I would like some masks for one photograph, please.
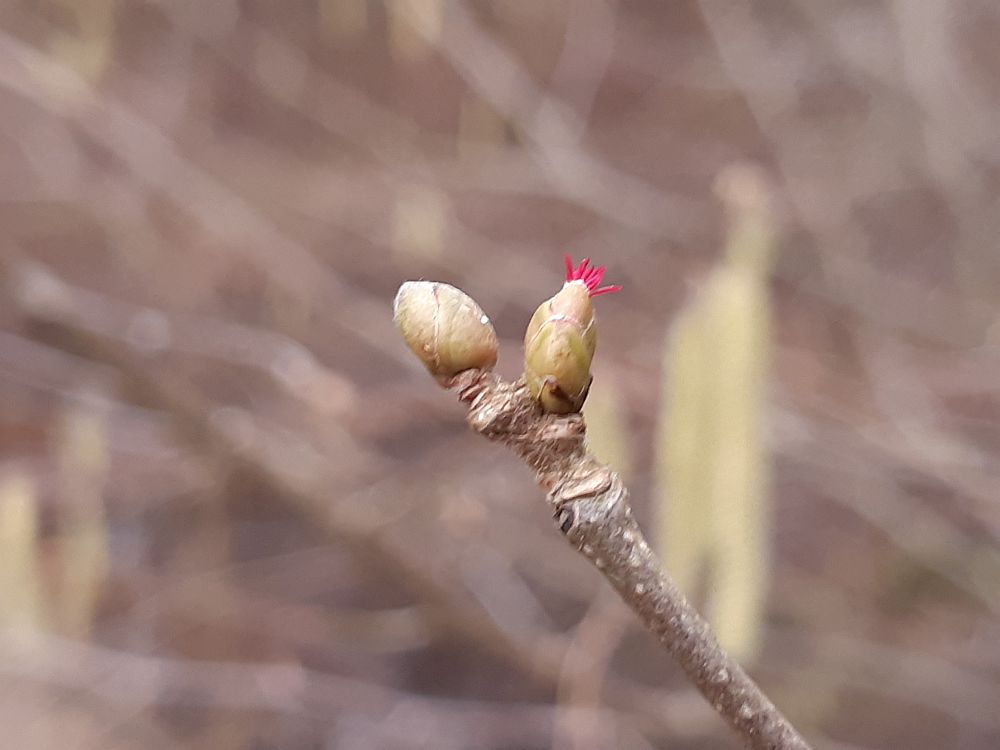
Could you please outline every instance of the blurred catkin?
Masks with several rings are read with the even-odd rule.
[[[766,398],[766,372],[770,348],[770,314],[767,278],[774,247],[774,224],[764,181],[751,167],[736,166],[721,174],[716,187],[730,217],[726,256],[670,330],[664,363],[665,387],[657,448],[657,469],[660,503],[658,541],[669,570],[689,596],[704,582],[710,617],[723,645],[738,659],[752,659],[758,649],[769,567],[769,508],[767,502],[768,463],[763,443],[762,420]]]
[[[711,472],[712,447],[710,394],[712,385],[705,377],[712,370],[707,352],[707,324],[698,299],[675,320],[669,331],[663,366],[665,385],[657,427],[656,470],[659,504],[657,540],[667,568],[683,591],[690,595],[697,591],[699,576],[707,558],[710,510],[706,504],[708,493],[705,480]]]
[[[60,505],[57,556],[58,567],[57,592],[53,608],[57,628],[66,635],[81,638],[89,634],[103,589],[109,565],[108,536],[103,494],[108,468],[108,452],[105,415],[102,408],[90,398],[84,403],[70,407],[64,414],[57,436],[62,501]]]
[[[623,416],[623,405],[614,376],[609,373],[598,372],[586,402],[582,410],[586,420],[588,449],[601,461],[627,478],[633,465],[633,458],[627,425]]]
[[[42,585],[38,538],[38,508],[36,487],[32,477],[15,470],[0,475],[0,627],[23,645],[30,645],[34,637],[45,628],[45,612],[42,597]]]

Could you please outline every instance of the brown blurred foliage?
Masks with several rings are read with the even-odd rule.
[[[782,234],[770,281],[773,339],[765,409],[771,470],[770,579],[754,676],[818,748],[992,748],[1000,744],[1000,235],[1000,6],[989,0],[871,0],[764,2],[618,0],[480,1],[16,0],[0,7],[0,615],[0,716],[12,748],[435,748],[719,748],[737,744],[659,650],[558,537],[526,470],[464,429],[462,410],[434,386],[391,327],[391,297],[404,278],[439,278],[469,291],[493,319],[502,341],[500,371],[516,376],[522,330],[535,306],[559,287],[563,250],[599,260],[625,292],[602,300],[594,393],[617,435],[639,512],[652,522],[653,450],[666,328],[723,257],[725,222],[712,183],[733,162],[755,161],[774,181]]]

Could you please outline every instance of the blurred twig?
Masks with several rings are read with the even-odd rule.
[[[813,675],[828,676],[837,688],[848,686],[860,693],[883,695],[886,699],[910,702],[930,710],[946,711],[958,721],[993,730],[1000,728],[1000,717],[991,709],[1000,703],[1000,685],[974,670],[962,667],[947,659],[924,653],[897,648],[860,637],[811,630],[807,632],[791,627],[779,627],[773,631],[777,657],[772,667],[797,673],[794,683],[807,679],[808,675],[793,665],[784,665],[784,653],[794,653],[806,650],[814,654],[810,671]]]
[[[851,509],[867,522],[882,531],[897,548],[974,599],[995,615],[1000,614],[1000,597],[994,584],[1000,567],[1000,553],[995,546],[977,544],[970,536],[930,506],[916,506],[902,497],[891,472],[884,467],[895,462],[893,456],[876,440],[864,441],[863,450],[852,450],[852,441],[832,427],[824,429],[818,424],[811,427],[816,436],[814,445],[824,445],[822,456],[814,450],[803,450],[799,459],[814,477],[825,477],[827,491],[835,501]]]
[[[613,595],[606,588],[596,595],[587,613],[576,629],[576,634],[566,654],[567,662],[579,661],[580,667],[567,670],[566,677],[559,686],[559,704],[569,709],[599,706],[603,683],[607,677],[611,660],[629,625],[628,612],[612,601]],[[569,711],[560,715],[553,744],[554,750],[582,750],[610,747],[613,740],[599,723],[586,721]]]
[[[348,285],[328,266],[319,261],[311,251],[202,166],[186,158],[165,129],[134,111],[126,103],[100,91],[70,68],[0,30],[0,85],[30,100],[44,110],[65,118],[96,141],[118,155],[141,182],[164,193],[182,210],[199,219],[208,230],[231,237],[234,225],[253,240],[233,245],[267,271],[270,279],[291,290],[298,297],[338,300],[340,314],[329,319],[341,331],[405,365],[412,365],[390,341],[382,329],[385,314],[379,302]]]
[[[598,213],[653,237],[679,239],[691,236],[697,229],[700,216],[705,215],[705,205],[678,194],[669,194],[587,152],[579,145],[579,135],[585,128],[577,114],[559,105],[534,83],[530,74],[519,65],[515,56],[494,37],[483,30],[463,3],[452,3],[449,8],[449,21],[440,39],[427,34],[421,4],[411,2],[411,17],[418,32],[426,34],[429,41],[439,44],[439,50],[474,89],[520,129],[531,146],[536,158],[563,193]]]
[[[27,318],[56,328],[80,352],[116,367],[139,397],[171,414],[185,435],[208,445],[234,467],[255,477],[272,496],[317,521],[320,525],[350,543],[367,558],[392,570],[393,576],[448,614],[443,618],[448,627],[456,628],[512,663],[521,665],[528,673],[545,682],[558,673],[559,665],[554,655],[535,653],[538,649],[511,643],[508,636],[484,612],[456,604],[451,589],[437,582],[420,564],[380,535],[378,521],[344,503],[329,505],[325,489],[344,479],[318,463],[286,462],[281,459],[289,445],[266,434],[250,415],[231,409],[222,414],[208,405],[194,389],[154,366],[150,351],[129,341],[116,341],[92,332],[72,303],[71,287],[57,280],[40,267],[16,266],[11,273],[14,296]],[[38,296],[39,274],[46,274],[47,293]]]
[[[165,310],[156,307],[133,304],[101,293],[62,283],[39,268],[33,279],[49,286],[49,291],[38,287],[37,293],[52,295],[50,301],[70,312],[74,322],[93,334],[126,342],[129,346],[152,355],[168,351],[259,371],[282,389],[287,396],[322,414],[333,415],[346,410],[355,397],[355,387],[339,372],[323,365],[306,347],[289,337],[273,331],[211,316]]]
[[[462,736],[469,744],[489,726],[491,736],[505,737],[510,745],[535,745],[548,739],[555,721],[556,708],[529,703],[495,703],[422,696],[388,688],[374,683],[311,670],[296,663],[251,663],[168,659],[52,637],[41,637],[41,648],[25,651],[10,634],[0,634],[0,675],[87,693],[120,706],[143,708],[173,704],[270,711],[326,721],[336,715],[372,717],[372,721],[382,723],[382,731],[405,732],[416,718],[434,717],[434,733],[444,737]],[[573,708],[574,718],[592,720],[613,726],[627,726],[627,717],[608,709]]]

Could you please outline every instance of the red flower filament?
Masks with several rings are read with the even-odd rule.
[[[566,267],[566,282],[582,281],[589,291],[591,297],[620,291],[624,287],[617,285],[599,286],[606,271],[606,266],[590,267],[590,259],[584,258],[578,268],[574,268],[571,254],[566,254],[564,258]]]

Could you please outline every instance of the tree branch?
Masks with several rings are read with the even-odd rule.
[[[472,369],[460,373],[447,384],[469,408],[468,423],[479,434],[508,446],[535,472],[537,482],[545,491],[557,525],[567,541],[601,572],[649,631],[653,632],[717,712],[743,737],[747,746],[756,750],[809,749],[809,745],[746,673],[721,647],[709,626],[670,579],[651,550],[633,516],[627,490],[619,476],[585,450],[585,421],[580,414],[556,415],[544,413],[522,382],[506,382],[491,372]]]

